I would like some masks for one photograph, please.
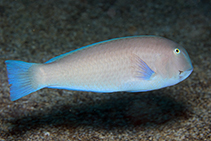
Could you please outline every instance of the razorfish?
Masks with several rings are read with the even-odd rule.
[[[6,60],[5,62],[7,67],[8,81],[10,85],[10,97],[12,101],[16,100],[31,93],[43,88],[52,88],[85,91],[106,93],[122,91],[133,92],[143,92],[158,89],[177,84],[187,78],[191,73],[193,69],[190,58],[189,58],[188,54],[184,48],[178,44],[166,38],[155,36],[134,36],[130,37],[125,37],[112,39],[95,43],[55,57],[44,63],[31,63],[13,60]]]

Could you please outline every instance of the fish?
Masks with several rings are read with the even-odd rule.
[[[193,67],[189,55],[183,47],[171,40],[163,37],[150,35],[139,35],[137,36],[133,36],[116,38],[91,44],[55,57],[44,63],[32,63],[15,60],[6,60],[5,62],[7,70],[8,82],[10,85],[10,97],[11,101],[14,101],[41,89],[44,88],[51,88],[93,92],[104,93],[108,93],[124,91],[127,92],[144,92],[159,89],[177,84],[187,78],[193,70]]]

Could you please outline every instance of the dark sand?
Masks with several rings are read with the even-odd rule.
[[[67,0],[0,0],[0,141],[21,140],[55,140],[59,141],[74,140],[152,140],[211,140],[211,31],[211,2],[208,0],[162,0],[158,1],[152,0],[100,0]],[[14,102],[10,101],[9,94],[9,86],[7,79],[5,64],[5,60],[20,60],[24,61],[42,63],[58,55],[95,42],[117,37],[136,35],[146,35],[146,34],[162,36],[171,39],[180,44],[185,48],[189,54],[193,64],[194,70],[190,77],[177,85],[154,91],[141,93],[112,93],[108,94],[52,89],[43,89],[20,99]]]

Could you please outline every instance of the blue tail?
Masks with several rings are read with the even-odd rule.
[[[14,101],[20,98],[38,90],[37,88],[33,88],[32,83],[32,79],[33,81],[31,74],[29,70],[29,68],[35,64],[36,63],[29,63],[21,61],[10,60],[6,60],[5,62],[7,67],[8,81],[10,85],[11,83],[10,92],[10,98],[13,102]]]

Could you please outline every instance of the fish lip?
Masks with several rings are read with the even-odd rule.
[[[193,71],[193,67],[190,68],[184,71],[187,73],[189,73],[188,77],[192,72]]]
[[[188,77],[192,72],[193,70],[193,67],[190,68],[185,71],[185,72],[189,73]]]
[[[193,67],[190,68],[184,71],[193,71]]]
[[[193,68],[194,67],[192,67],[188,69],[184,71],[182,71],[184,72],[180,74],[179,77],[180,80],[184,80],[185,79],[189,76],[190,76],[191,72],[192,74]]]
[[[180,75],[184,72],[190,72],[190,74],[193,70],[193,67],[192,67],[188,69],[183,71],[179,70],[179,75]]]

